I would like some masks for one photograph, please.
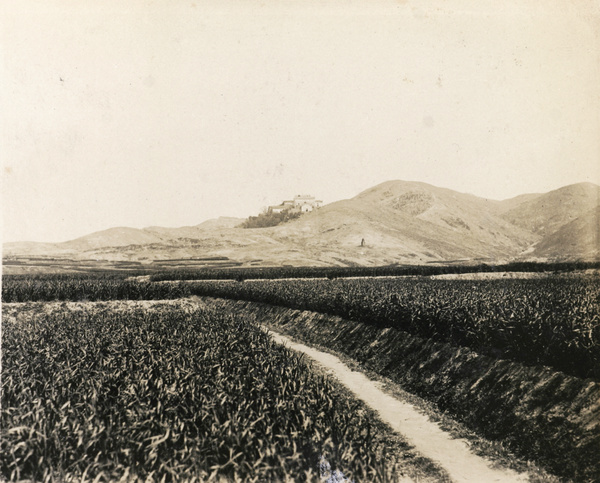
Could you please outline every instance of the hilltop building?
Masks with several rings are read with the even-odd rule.
[[[310,212],[322,206],[323,200],[317,200],[314,196],[308,195],[297,195],[291,200],[283,201],[280,205],[270,206],[268,208],[268,213],[281,213],[285,212],[296,213],[303,213]]]

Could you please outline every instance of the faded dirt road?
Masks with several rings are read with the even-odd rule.
[[[378,383],[367,378],[364,374],[351,370],[335,356],[295,342],[278,333],[268,330],[275,341],[296,351],[304,353],[324,368],[344,385],[358,398],[379,413],[381,419],[408,440],[422,455],[435,461],[447,471],[454,482],[512,482],[527,481],[527,476],[507,469],[495,469],[483,458],[472,453],[464,440],[452,438],[426,416],[417,411],[412,405],[405,403],[387,394],[380,389]]]

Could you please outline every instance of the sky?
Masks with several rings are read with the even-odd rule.
[[[523,193],[544,192],[583,181],[600,184],[600,4],[594,0],[413,0],[263,1],[139,0],[5,0],[0,7],[0,158],[2,162],[2,241],[64,241],[110,227],[187,226],[220,216],[246,217],[298,194],[311,194],[327,203],[351,197],[379,183],[393,179],[420,181],[492,199],[506,199]]]

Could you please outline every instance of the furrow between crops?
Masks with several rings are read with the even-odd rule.
[[[288,347],[293,350],[304,353],[324,368],[360,399],[377,412],[383,421],[405,437],[422,455],[439,463],[448,473],[454,482],[508,482],[527,481],[527,476],[511,470],[492,468],[484,458],[471,453],[465,440],[452,438],[435,423],[419,412],[411,405],[398,400],[380,390],[377,383],[367,378],[364,374],[350,369],[335,356],[294,341],[278,333],[265,328],[275,341]]]

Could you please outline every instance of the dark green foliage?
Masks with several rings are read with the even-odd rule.
[[[4,320],[0,462],[0,475],[11,480],[84,480],[107,481],[124,480],[183,481],[225,478],[249,481],[316,480],[319,459],[322,454],[348,477],[364,481],[379,480],[385,472],[380,462],[384,452],[373,439],[369,419],[356,403],[341,395],[324,377],[315,375],[301,358],[271,341],[267,334],[241,316],[227,315],[217,309],[188,302],[159,302],[152,305],[85,304],[24,307]]]
[[[393,327],[416,335],[471,348],[482,353],[525,363],[547,365],[575,376],[600,379],[600,284],[597,277],[546,278],[527,280],[514,279],[500,280],[437,280],[408,278],[386,279],[345,279],[256,281],[248,282],[223,281],[158,283],[124,280],[118,276],[94,278],[60,276],[36,278],[3,277],[2,302],[66,300],[128,300],[171,299],[193,295],[207,295],[251,300],[332,314],[382,327]]]
[[[24,276],[4,277],[2,287],[2,302],[50,301],[73,300],[79,301],[84,300],[92,301],[101,300],[134,300],[171,299],[185,296],[189,293],[185,284],[173,285],[168,285],[124,279],[119,275],[98,277],[82,276],[57,275],[44,277],[30,277]]]

